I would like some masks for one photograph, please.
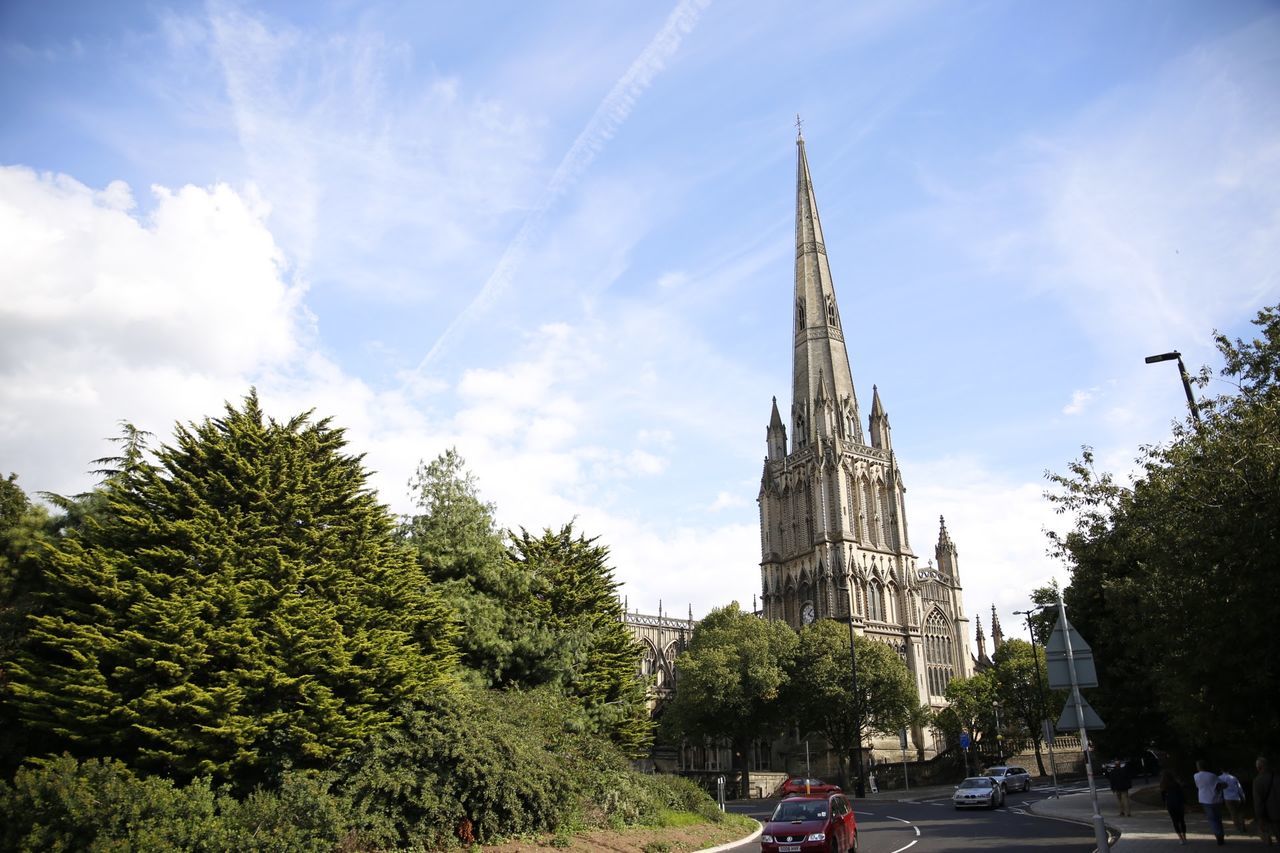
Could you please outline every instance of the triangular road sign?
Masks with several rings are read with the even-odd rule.
[[[1076,731],[1081,727],[1077,715],[1076,703],[1072,698],[1068,698],[1062,714],[1057,723],[1056,728],[1060,731]],[[1080,701],[1080,711],[1084,719],[1084,728],[1091,731],[1105,729],[1105,724],[1094,710],[1082,697]]]
[[[1098,686],[1097,676],[1090,647],[1076,629],[1061,615],[1046,645],[1047,674],[1049,685],[1052,689],[1063,689],[1072,687],[1070,665],[1067,650],[1067,638],[1070,637],[1071,649],[1071,658],[1074,662],[1076,673],[1076,686],[1083,688]]]

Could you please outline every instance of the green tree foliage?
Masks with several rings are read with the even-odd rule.
[[[283,853],[331,851],[351,838],[342,802],[329,791],[330,783],[323,777],[290,772],[284,776],[277,790],[257,790],[241,801],[226,791],[213,789],[206,778],[181,787],[162,777],[140,778],[119,761],[94,759],[82,763],[65,755],[18,771],[11,785],[0,781],[0,849],[36,853],[48,851],[201,850],[273,851]]]
[[[462,628],[457,639],[461,663],[474,684],[489,687],[533,686],[554,681],[567,667],[564,653],[552,628],[538,620],[532,610],[535,577],[522,562],[509,559],[506,546],[494,520],[494,506],[480,499],[475,477],[466,470],[464,461],[452,447],[431,462],[420,464],[410,485],[418,511],[404,520],[399,533],[417,555],[418,563],[456,614]]]
[[[805,627],[799,635],[794,672],[790,681],[788,705],[795,709],[796,719],[802,730],[821,734],[841,756],[842,767],[845,757],[855,755],[855,742],[868,746],[874,734],[895,734],[910,722],[918,700],[913,678],[901,658],[887,646],[859,635],[855,641],[857,664],[857,693],[853,691],[848,625],[822,618]]]
[[[48,538],[51,528],[50,516],[41,506],[31,503],[17,482],[17,475],[11,474],[7,479],[0,479],[0,777],[8,778],[24,757],[27,747],[27,740],[20,728],[16,709],[11,701],[7,701],[11,663],[24,641],[26,620],[34,605],[32,590],[39,576],[38,554],[41,542]]]
[[[533,620],[550,630],[564,658],[558,681],[569,696],[579,700],[596,729],[603,732],[632,757],[645,753],[651,740],[652,730],[646,699],[646,685],[639,675],[642,647],[626,627],[606,547],[575,532],[570,523],[557,530],[548,529],[536,538],[523,529],[512,543],[508,558],[531,576],[533,593],[528,603]]]
[[[957,744],[961,732],[967,732],[972,740],[971,755],[981,750],[994,755],[996,751],[995,724],[993,704],[997,699],[996,679],[992,670],[984,670],[967,679],[957,678],[950,680],[944,692],[949,705],[935,714],[935,723],[947,738],[948,743]]]
[[[1051,541],[1072,568],[1072,581],[1064,594],[1072,621],[1093,647],[1101,684],[1088,697],[1109,727],[1098,738],[1104,748],[1125,753],[1150,743],[1190,752],[1208,751],[1237,758],[1280,750],[1280,706],[1273,700],[1280,677],[1280,602],[1275,583],[1280,574],[1280,308],[1263,309],[1254,321],[1261,334],[1251,342],[1215,337],[1225,365],[1221,375],[1238,386],[1236,393],[1201,400],[1202,424],[1179,423],[1169,444],[1142,448],[1141,470],[1131,487],[1119,486],[1109,474],[1096,472],[1090,450],[1063,475],[1048,475],[1056,490],[1048,495],[1059,511],[1072,515],[1074,527]]]
[[[798,647],[797,633],[783,622],[767,620],[743,612],[736,602],[711,611],[695,628],[688,649],[676,659],[677,690],[662,719],[667,741],[678,742],[683,738],[722,738],[730,741],[741,780],[740,790],[750,790],[747,759],[752,742],[775,735],[792,721],[791,710],[785,701]]]
[[[413,558],[395,539],[393,520],[368,489],[360,457],[346,454],[343,432],[304,413],[284,423],[266,418],[252,392],[239,410],[228,405],[223,416],[176,429],[175,444],[158,450],[155,463],[137,462],[108,477],[102,488],[102,509],[55,541],[45,552],[36,611],[28,617],[26,643],[12,661],[8,691],[26,731],[81,755],[118,757],[131,766],[183,778],[206,775],[235,782],[243,791],[278,777],[288,767],[320,767],[350,753],[393,723],[392,706],[451,684],[455,662],[448,614]]]
[[[1018,639],[1006,639],[995,652],[993,661],[996,698],[1001,708],[1000,729],[1004,739],[1004,750],[1006,757],[1011,744],[1024,738],[1030,738],[1033,744],[1040,774],[1045,775],[1042,748],[1044,741],[1041,721],[1046,718],[1055,723],[1065,698],[1065,692],[1048,690],[1047,667],[1044,649],[1038,646],[1034,650],[1029,642]]]

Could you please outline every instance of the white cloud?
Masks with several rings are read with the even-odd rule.
[[[1077,390],[1073,392],[1071,401],[1062,409],[1063,414],[1070,415],[1078,415],[1084,411],[1087,403],[1092,400],[1096,389],[1091,389],[1087,390]]]
[[[0,168],[0,254],[6,261],[0,288],[0,455],[13,470],[39,472],[39,481],[23,480],[27,489],[78,491],[89,459],[104,455],[104,439],[118,433],[116,423],[123,418],[163,435],[173,420],[207,414],[211,402],[244,394],[253,374],[294,359],[310,322],[301,306],[302,288],[287,281],[284,261],[263,221],[266,210],[251,192],[243,196],[225,185],[211,187],[151,188],[155,206],[145,218],[132,214],[132,191],[119,181],[97,192],[64,175],[36,174],[27,168]]]
[[[718,512],[725,509],[740,507],[747,505],[746,495],[735,492],[724,491],[720,491],[707,509],[711,512]]]

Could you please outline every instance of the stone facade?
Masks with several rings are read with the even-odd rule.
[[[945,707],[943,693],[949,679],[973,675],[956,547],[942,521],[932,560],[922,567],[911,545],[905,504],[906,482],[893,446],[889,418],[875,387],[865,432],[845,344],[845,333],[828,260],[803,138],[798,144],[795,243],[793,389],[788,423],[784,423],[775,398],[766,435],[766,454],[758,497],[760,517],[762,613],[766,618],[785,621],[797,629],[816,619],[830,618],[845,622],[851,619],[857,632],[896,650],[915,677],[922,706]]]

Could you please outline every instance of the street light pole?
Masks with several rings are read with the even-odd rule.
[[[1054,733],[1045,724],[1047,723],[1046,704],[1034,630],[1029,618],[1035,610],[1013,611],[1015,615],[1024,615],[1029,632],[1036,674],[1037,692],[1039,700],[1039,720],[1042,730],[1048,736],[1045,738],[1050,760],[1051,775],[1053,780],[1054,798],[1059,797],[1059,788],[1056,773],[1056,762],[1053,745]],[[1046,609],[1051,605],[1041,605],[1036,610],[1042,610]]]
[[[995,717],[997,748],[998,754],[997,759],[1000,764],[1004,764],[1004,759],[1001,728],[999,712],[998,701],[993,701],[992,706]]]
[[[1190,411],[1198,426],[1202,423],[1198,407],[1194,398],[1189,377],[1179,351],[1172,351],[1166,353],[1145,357],[1145,363],[1149,364],[1172,360],[1176,360]]]
[[[849,625],[852,695],[855,730],[855,752],[853,757],[856,765],[855,788],[855,796],[859,798],[865,797],[861,732],[861,711],[858,699],[858,687],[855,643],[853,577],[851,572],[846,576],[848,597],[848,625]]]
[[[1059,621],[1063,629],[1066,654],[1071,685],[1071,702],[1074,706],[1083,756],[1085,760],[1086,776],[1091,795],[1093,810],[1092,820],[1095,831],[1096,850],[1100,853],[1107,853],[1110,849],[1106,828],[1099,809],[1092,759],[1089,753],[1089,742],[1084,714],[1082,709],[1084,704],[1080,691],[1070,633],[1070,627],[1066,617],[1065,605],[1060,592],[1058,598]]]

